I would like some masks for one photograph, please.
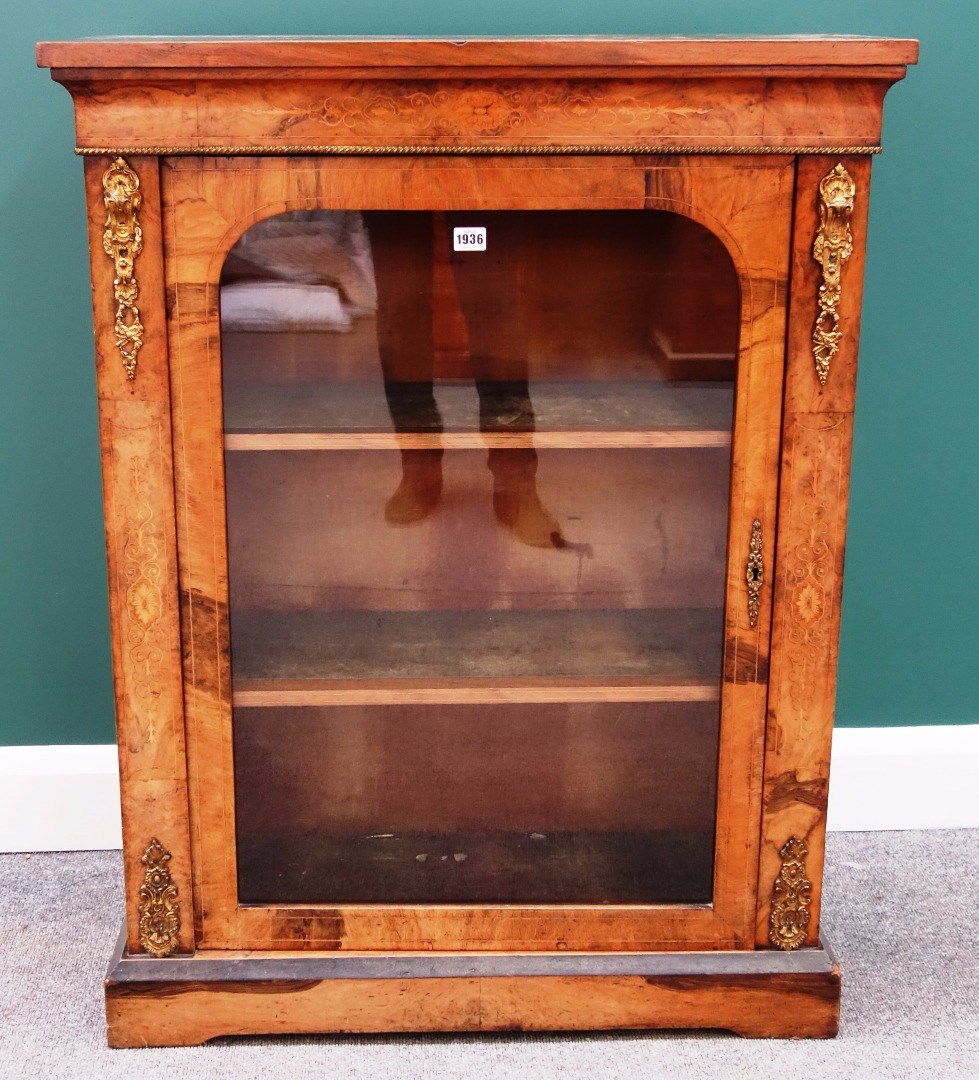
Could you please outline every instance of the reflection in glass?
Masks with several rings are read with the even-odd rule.
[[[659,211],[314,212],[281,214],[250,228],[227,258],[221,292],[239,880],[243,902],[710,902],[731,437],[741,292],[730,258],[717,238],[691,220]],[[486,227],[486,251],[452,250],[455,228]],[[392,704],[385,685],[428,695],[425,704]],[[549,704],[536,704],[520,687],[551,687]],[[559,704],[563,687],[588,703]],[[420,873],[431,855],[446,873]]]
[[[395,432],[443,432],[443,423],[435,397],[434,280],[436,230],[445,232],[440,241],[475,223],[469,214],[440,214],[434,226],[428,214],[377,211],[364,214],[370,237],[378,299],[377,340],[387,402]],[[533,433],[535,420],[529,392],[527,338],[521,331],[520,258],[524,230],[522,216],[504,215],[494,220],[492,242],[485,252],[456,252],[451,261],[454,284],[467,337],[469,364],[479,403],[479,431]],[[536,489],[537,455],[532,446],[488,449],[487,464],[493,478],[493,505],[497,520],[522,542],[537,547],[564,547],[560,526],[542,505]],[[442,490],[442,450],[402,450],[402,480],[385,507],[385,517],[393,524],[410,524],[427,516],[437,506]]]
[[[717,735],[716,704],[695,704],[543,705],[521,711],[498,705],[465,705],[439,711],[397,706],[311,709],[240,709],[235,719],[239,786],[262,797],[239,799],[239,893],[242,903],[282,902],[428,902],[707,903],[712,893],[714,778]]]

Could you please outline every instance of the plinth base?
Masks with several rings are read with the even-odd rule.
[[[826,945],[787,953],[771,951],[615,954],[521,954],[287,955],[268,953],[229,957],[213,952],[159,959],[126,955],[119,944],[105,982],[109,1046],[117,1047],[198,1045],[221,1035],[534,1030],[682,1029],[725,1029],[747,1037],[833,1037],[838,1027],[841,971]]]

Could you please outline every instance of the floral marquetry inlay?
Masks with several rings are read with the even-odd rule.
[[[165,652],[158,638],[159,623],[164,607],[160,583],[162,574],[157,528],[147,494],[147,474],[151,464],[144,458],[134,457],[130,465],[130,491],[131,495],[129,529],[125,546],[126,610],[128,617],[127,639],[134,678],[135,693],[139,702],[141,726],[147,742],[154,743],[158,733],[158,709],[163,690],[161,674]]]
[[[808,624],[818,620],[824,609],[824,600],[822,591],[815,586],[812,581],[808,581],[797,586],[793,593],[792,601],[798,618],[804,623]]]
[[[831,541],[836,514],[836,502],[841,475],[839,458],[843,421],[833,418],[816,422],[823,426],[807,429],[805,433],[809,451],[805,456],[806,471],[801,484],[801,501],[795,512],[804,528],[803,540],[789,551],[786,563],[786,579],[788,602],[788,625],[789,698],[797,714],[806,715],[812,702],[817,680],[825,662],[825,652],[830,643],[833,590],[836,586],[835,555]]]
[[[455,136],[494,137],[553,124],[557,115],[572,121],[588,121],[590,130],[607,133],[652,122],[656,128],[709,115],[709,110],[676,102],[664,102],[641,92],[625,92],[619,97],[610,96],[607,87],[584,82],[567,84],[520,82],[479,85],[450,85],[435,90],[425,83],[392,84],[369,95],[361,93],[339,94],[291,112],[279,122],[273,134],[280,135],[303,123],[364,136],[397,137],[399,132],[410,131],[414,138]]]

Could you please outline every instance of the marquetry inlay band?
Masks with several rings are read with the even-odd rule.
[[[666,155],[874,155],[881,152],[881,146],[751,146],[739,145],[717,146],[692,146],[599,144],[579,145],[387,145],[374,146],[356,145],[277,145],[204,146],[76,147],[74,153],[85,156],[117,155],[182,156],[277,156],[300,155],[401,156],[498,156],[618,155],[623,156]]]

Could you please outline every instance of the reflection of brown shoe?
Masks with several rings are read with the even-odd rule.
[[[440,499],[442,490],[442,450],[421,450],[417,451],[402,451],[402,478],[397,489],[385,504],[385,518],[388,523],[396,525],[409,525],[422,520],[434,511]]]
[[[512,530],[521,543],[542,548],[564,548],[565,542],[559,524],[543,506],[540,501],[534,486],[511,489],[496,486],[493,496],[494,509],[499,522]]]
[[[541,548],[562,548],[566,546],[559,524],[541,503],[536,488],[537,455],[534,450],[490,450],[488,465],[494,477],[493,507],[498,520],[513,532],[522,543]]]

